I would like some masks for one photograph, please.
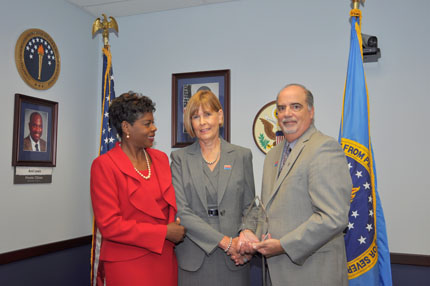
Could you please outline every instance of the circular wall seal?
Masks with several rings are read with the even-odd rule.
[[[272,148],[281,142],[285,138],[277,122],[276,101],[271,101],[262,107],[258,112],[254,120],[253,127],[253,137],[256,144],[261,151],[266,154]]]
[[[60,56],[56,45],[53,39],[45,31],[38,29],[28,29],[21,34],[16,44],[15,51],[15,60],[18,71],[23,80],[30,86],[33,88],[41,90],[47,89],[54,85],[60,73]]]

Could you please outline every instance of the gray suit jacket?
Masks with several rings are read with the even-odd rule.
[[[278,178],[277,175],[281,156],[285,141],[274,148],[267,154],[264,165],[262,188],[262,201],[265,205],[269,220],[269,231],[273,238],[280,239],[281,244],[286,253],[267,259],[270,274],[273,285],[348,285],[347,276],[347,267],[343,231],[347,227],[352,185],[345,155],[337,141],[323,134],[312,125],[309,129],[299,138],[289,156]]]
[[[175,190],[178,210],[177,215],[181,220],[181,224],[187,229],[186,237],[183,242],[176,246],[176,251],[179,267],[188,271],[197,271],[204,261],[205,256],[210,255],[217,247],[224,235],[236,237],[241,226],[242,218],[248,207],[253,201],[255,193],[251,150],[231,144],[221,139],[221,155],[218,164],[220,164],[218,189],[218,207],[221,232],[216,230],[208,224],[208,210],[206,192],[203,179],[204,175],[202,165],[201,150],[198,142],[171,153],[171,166],[173,183]],[[233,270],[241,268],[234,265],[233,261],[226,254],[225,261],[229,268]]]

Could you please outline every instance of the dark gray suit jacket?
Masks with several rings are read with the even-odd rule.
[[[216,230],[208,224],[208,210],[206,192],[203,177],[202,160],[200,147],[198,142],[171,153],[171,164],[173,183],[175,190],[178,210],[177,215],[181,220],[181,224],[187,229],[186,237],[183,242],[176,246],[176,251],[179,267],[188,271],[195,271],[200,268],[206,255],[210,255],[217,247],[224,235],[233,237],[237,237],[242,221],[242,216],[253,201],[255,194],[251,150],[231,144],[221,139],[221,154],[219,162],[218,203],[219,217],[221,232]],[[232,270],[239,269],[226,254],[225,262]]]
[[[347,268],[343,231],[347,226],[352,184],[345,155],[337,141],[323,134],[312,125],[309,129],[298,139],[278,177],[279,164],[285,141],[268,152],[264,164],[262,188],[262,201],[265,205],[269,220],[269,230],[273,238],[279,239],[286,253],[266,259],[273,285],[347,285]]]

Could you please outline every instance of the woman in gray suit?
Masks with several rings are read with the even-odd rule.
[[[187,131],[192,137],[197,137],[196,142],[189,146],[173,152],[171,156],[172,161],[171,165],[173,182],[175,190],[178,210],[177,215],[181,220],[182,225],[188,230],[183,242],[176,246],[176,251],[179,268],[178,274],[179,286],[222,285],[249,285],[249,271],[248,256],[242,256],[243,266],[236,266],[229,256],[237,257],[240,246],[238,237],[241,229],[242,217],[253,200],[255,195],[252,161],[252,154],[249,149],[231,144],[222,139],[219,134],[219,129],[223,124],[223,111],[219,100],[211,91],[201,90],[191,97],[184,112],[184,124]]]

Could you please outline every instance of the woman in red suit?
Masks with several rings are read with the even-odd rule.
[[[98,276],[104,276],[106,285],[122,285],[126,286],[139,285],[177,285],[177,264],[174,248],[175,244],[181,241],[185,234],[185,229],[175,217],[177,209],[168,158],[163,152],[151,148],[153,144],[156,129],[153,114],[155,110],[154,103],[147,97],[130,92],[124,94],[112,101],[109,111],[109,122],[116,130],[121,140],[113,149],[95,159],[91,169],[91,196],[96,225],[101,233],[102,239],[100,254],[101,271]]]

